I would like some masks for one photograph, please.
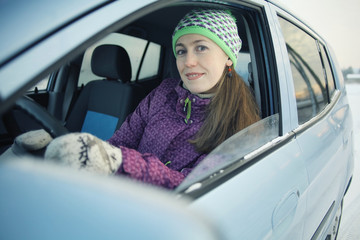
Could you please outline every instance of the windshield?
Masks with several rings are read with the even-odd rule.
[[[274,139],[279,136],[279,115],[275,114],[259,121],[244,129],[239,132],[228,139],[211,152],[186,178],[183,182],[176,190],[181,191],[187,188],[191,185],[207,178],[213,173],[221,170],[225,167],[235,162],[240,161],[246,162],[245,156],[264,145],[270,142]]]

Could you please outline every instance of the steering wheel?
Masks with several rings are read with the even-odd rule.
[[[45,131],[46,131],[54,138],[58,137],[65,134],[70,133],[63,125],[60,121],[48,113],[47,110],[32,99],[26,96],[24,96],[16,101],[15,105],[15,109],[18,109],[26,113],[29,117],[33,119],[42,126]],[[6,115],[7,120],[5,121],[5,125],[9,133],[13,133],[15,132],[19,133],[19,127],[11,114],[11,113]]]

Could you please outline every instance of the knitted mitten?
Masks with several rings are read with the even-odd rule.
[[[59,162],[77,169],[92,172],[104,174],[112,174],[116,172],[122,163],[122,154],[120,148],[115,147],[104,141],[88,133],[70,133],[55,139],[49,144],[45,152],[45,159]]]
[[[38,129],[40,130],[33,130],[22,134],[16,137],[13,144],[12,148],[15,153],[32,152],[40,151],[41,150],[45,148],[53,139],[50,135],[49,133],[42,129]]]

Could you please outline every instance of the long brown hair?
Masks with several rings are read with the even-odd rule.
[[[241,77],[236,72],[232,67],[231,72],[231,77],[228,76],[228,68],[224,68],[224,72],[216,86],[214,87],[216,92],[207,109],[206,117],[202,126],[197,134],[195,139],[189,141],[196,146],[196,149],[200,152],[208,153],[228,138],[237,132],[257,121],[260,120],[259,109],[256,103],[253,95]]]

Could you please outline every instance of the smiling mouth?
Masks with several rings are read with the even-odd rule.
[[[186,76],[188,80],[194,80],[198,79],[204,75],[203,73],[189,73],[184,75]]]

